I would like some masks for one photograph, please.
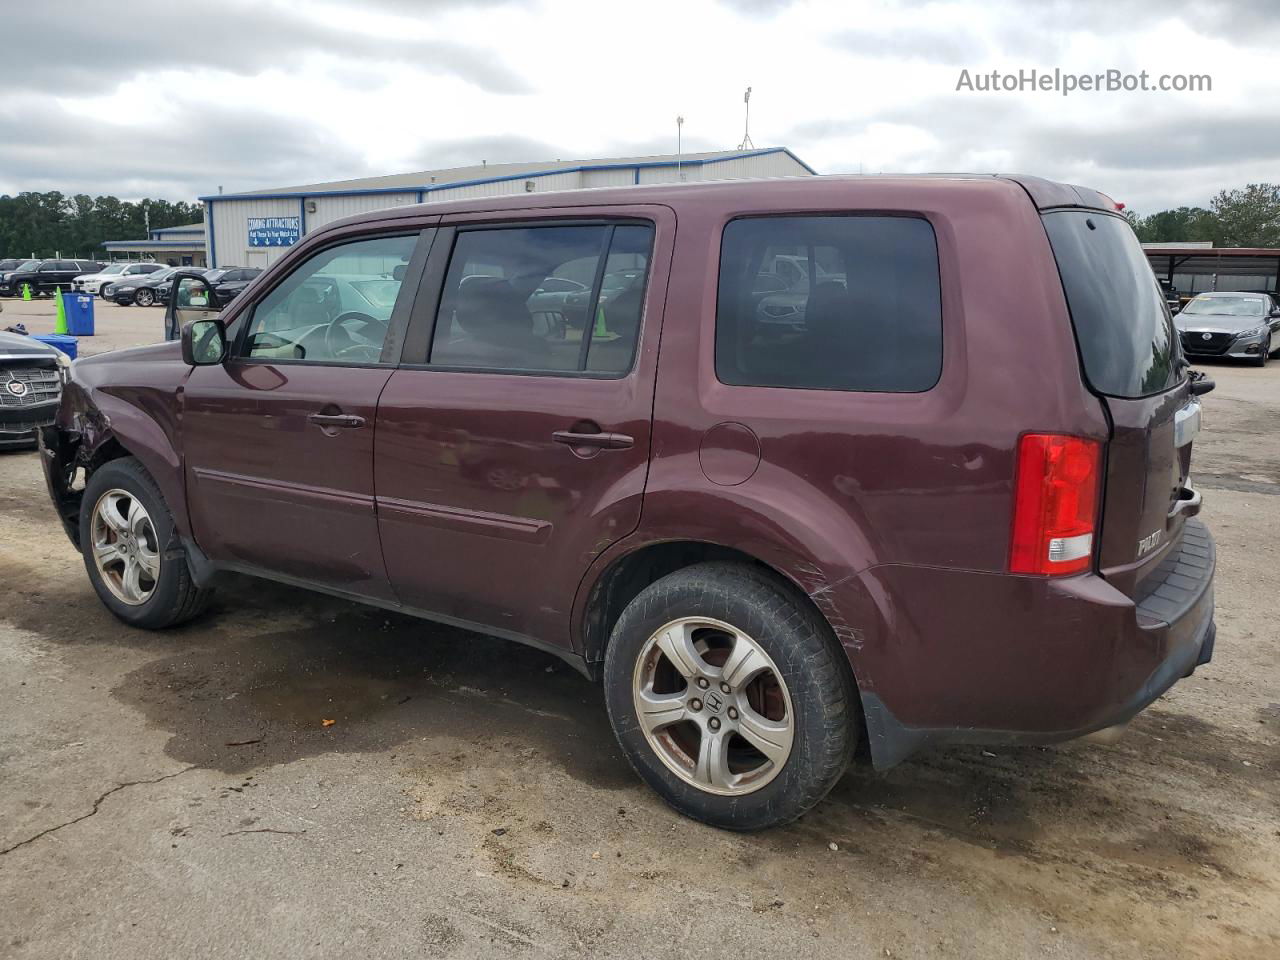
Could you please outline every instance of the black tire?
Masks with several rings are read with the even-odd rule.
[[[79,522],[81,552],[90,581],[105,606],[119,619],[132,626],[148,629],[161,629],[178,625],[194,618],[204,610],[212,596],[212,590],[198,588],[193,581],[180,541],[175,534],[172,516],[157,485],[139,461],[131,457],[111,461],[95,471],[87,482],[82,500]],[[148,513],[153,527],[160,556],[160,569],[149,598],[141,604],[132,605],[117,598],[104,581],[93,557],[92,515],[95,506],[103,495],[113,489],[123,490],[138,500]]]
[[[609,716],[618,740],[638,774],[678,812],[713,826],[738,831],[757,830],[791,822],[820,802],[841,778],[853,754],[859,734],[852,677],[845,656],[824,620],[815,610],[763,572],[741,564],[715,562],[695,565],[665,576],[642,591],[623,612],[612,633],[605,658],[604,689]],[[710,792],[675,774],[659,756],[639,725],[633,692],[633,677],[648,640],[663,626],[684,617],[708,617],[731,625],[752,638],[774,662],[790,696],[793,742],[788,756],[775,776],[755,791],[726,796]]]
[[[1251,361],[1253,365],[1260,367],[1265,367],[1269,361],[1272,348],[1271,339],[1269,335],[1261,346],[1259,355]]]
[[[138,306],[147,307],[152,305],[155,299],[154,293],[149,288],[139,288],[134,295],[134,304]]]

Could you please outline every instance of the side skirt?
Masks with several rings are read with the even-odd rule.
[[[367,597],[305,579],[273,572],[249,565],[235,563],[213,564],[193,542],[188,540],[183,543],[193,576],[199,586],[209,586],[219,572],[231,572],[301,588],[357,603],[411,616],[424,620],[496,637],[531,647],[560,658],[589,680],[598,680],[598,672],[582,657],[571,650],[534,637],[444,615],[394,602]]]

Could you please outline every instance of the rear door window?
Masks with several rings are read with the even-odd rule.
[[[743,218],[729,223],[723,234],[716,320],[716,374],[726,384],[876,392],[923,392],[938,382],[942,364],[942,324],[938,253],[934,232],[927,220],[911,217],[837,216]]]
[[[1133,231],[1123,218],[1099,212],[1059,211],[1044,214],[1043,220],[1058,266],[1087,381],[1097,393],[1118,398],[1137,398],[1164,392],[1181,381],[1180,352],[1167,302]]]
[[[459,232],[451,255],[429,356],[431,365],[489,371],[580,373],[620,376],[631,368],[639,333],[653,237],[652,226],[635,224],[536,226],[466,230]]]

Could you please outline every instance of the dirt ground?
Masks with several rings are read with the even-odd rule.
[[[600,690],[551,657],[516,645],[246,579],[229,580],[211,614],[182,629],[159,634],[127,630],[102,608],[48,504],[35,453],[0,454],[0,950],[4,958],[335,957],[671,957],[1274,958],[1280,956],[1280,677],[1275,620],[1280,577],[1280,371],[1217,365],[1194,470],[1220,550],[1216,659],[1145,712],[1119,744],[1013,749],[951,749],[922,755],[883,775],[858,766],[816,811],[789,828],[748,836],[718,832],[675,816],[630,772],[607,725]],[[105,307],[85,352],[158,337],[161,311]],[[7,300],[0,326],[19,318]]]

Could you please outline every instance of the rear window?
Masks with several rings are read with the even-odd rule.
[[[1121,218],[1100,212],[1062,211],[1045,214],[1043,219],[1059,270],[1087,380],[1096,392],[1118,398],[1136,398],[1164,392],[1180,382],[1179,347],[1165,297],[1129,224]]]
[[[937,244],[930,223],[920,218],[860,216],[794,216],[738,219],[728,224],[723,234],[716,319],[716,374],[725,384],[871,392],[923,392],[939,380],[942,361],[942,328]]]

